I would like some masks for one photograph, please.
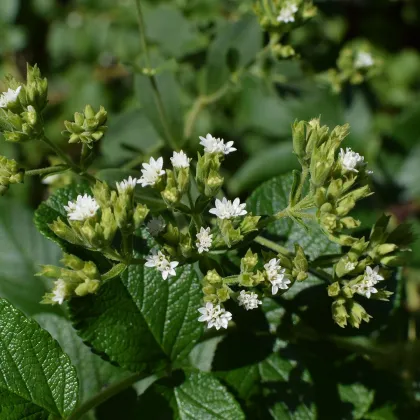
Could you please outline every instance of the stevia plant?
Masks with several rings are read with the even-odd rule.
[[[39,276],[48,282],[49,290],[40,301],[46,308],[63,309],[71,323],[51,313],[30,319],[7,300],[0,298],[0,419],[81,419],[135,385],[140,396],[134,403],[136,412],[154,412],[150,418],[238,419],[249,418],[323,418],[314,389],[319,374],[333,368],[326,363],[314,369],[310,353],[302,350],[289,358],[288,350],[301,347],[331,345],[368,357],[378,365],[388,362],[378,343],[366,340],[371,328],[385,328],[384,312],[393,314],[395,301],[401,298],[400,273],[413,238],[409,225],[394,225],[386,214],[367,227],[357,217],[358,204],[374,194],[371,167],[365,158],[345,143],[351,129],[348,123],[333,128],[322,124],[322,116],[290,122],[292,150],[299,169],[265,182],[246,197],[229,196],[225,183],[224,163],[241,153],[236,142],[204,133],[193,139],[196,117],[203,107],[218,100],[233,83],[197,100],[186,117],[181,138],[171,131],[157,78],[162,68],[154,68],[147,48],[141,3],[137,0],[136,6],[144,50],[144,64],[138,71],[147,76],[165,145],[150,156],[111,179],[93,168],[108,130],[108,110],[88,105],[70,121],[64,121],[62,135],[77,153],[69,154],[46,135],[48,84],[37,66],[28,65],[26,83],[7,76],[6,89],[0,96],[0,131],[6,142],[41,144],[52,151],[51,166],[28,170],[11,158],[0,156],[0,193],[5,195],[14,184],[25,182],[30,177],[40,177],[51,187],[49,195],[35,211],[34,226],[60,250],[61,265],[39,263]],[[311,1],[256,1],[253,11],[269,39],[261,54],[270,53],[274,59],[296,56],[294,47],[288,44],[290,33],[317,14]],[[336,69],[326,75],[336,93],[346,84],[359,84],[378,74],[382,60],[368,44],[356,42],[341,51]],[[352,403],[354,418],[380,419],[380,409],[393,416],[393,409],[380,401],[372,408],[374,391],[358,382],[334,387],[334,410]],[[245,347],[251,347],[254,358],[241,360]],[[301,291],[308,293],[308,301],[296,298]],[[319,322],[312,320],[314,309],[320,313]],[[359,327],[363,334],[354,336]]]

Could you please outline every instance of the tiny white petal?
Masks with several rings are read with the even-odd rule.
[[[141,184],[142,187],[150,186],[154,186],[161,176],[165,174],[165,170],[163,170],[163,158],[159,157],[156,161],[152,156],[148,163],[143,163],[142,165],[143,169],[141,170],[142,174],[141,178],[137,182]]]
[[[116,186],[118,191],[120,194],[124,192],[125,191],[132,191],[135,187],[138,182],[138,179],[136,178],[132,178],[130,175],[129,178],[124,180],[120,182],[116,182]]]
[[[340,161],[343,168],[348,171],[354,172],[358,172],[357,167],[360,166],[365,166],[364,157],[355,152],[350,149],[352,148],[346,148],[346,150],[340,149],[339,156]]]
[[[51,300],[54,302],[56,302],[61,305],[64,301],[67,296],[67,290],[65,281],[62,279],[58,279],[58,280],[54,282],[54,288],[52,291],[53,296]]]
[[[212,239],[213,235],[211,234],[210,233],[210,228],[205,228],[201,227],[199,232],[197,233],[196,237],[197,239],[196,246],[200,254],[204,252],[208,252],[210,248],[212,245]]]
[[[369,52],[363,51],[359,51],[356,56],[354,64],[355,68],[359,69],[363,68],[367,68],[373,66],[374,64],[374,60],[372,56]]]
[[[223,308],[218,305],[214,306],[211,302],[207,302],[205,307],[199,308],[198,310],[202,315],[197,319],[201,322],[208,322],[207,328],[215,327],[218,331],[221,328],[228,328],[228,323],[232,318],[232,313],[228,312]]]
[[[76,221],[83,221],[91,217],[95,216],[96,212],[100,207],[94,198],[86,194],[84,195],[78,195],[76,201],[69,201],[67,206],[64,206],[65,211],[66,210],[69,220]]]
[[[180,262],[174,261],[170,261],[168,257],[164,255],[161,251],[152,250],[152,253],[146,257],[146,261],[145,265],[146,267],[155,268],[161,273],[163,280],[165,280],[170,276],[176,276],[175,266],[176,268]]]
[[[19,86],[14,90],[10,88],[5,92],[3,92],[0,96],[0,108],[5,108],[9,105],[8,104],[12,103],[16,101],[23,86]]]
[[[296,21],[294,16],[298,9],[297,5],[293,3],[288,3],[282,7],[277,18],[277,21],[287,23]]]
[[[247,214],[247,212],[245,209],[246,203],[239,204],[241,199],[237,198],[232,202],[223,197],[222,201],[218,199],[215,200],[215,208],[210,209],[209,212],[215,215],[220,219],[229,219]]]
[[[250,310],[258,308],[258,305],[262,304],[262,301],[258,300],[258,295],[255,293],[251,292],[247,292],[243,289],[238,297],[238,302],[240,306],[244,306],[245,310]]]
[[[182,150],[179,152],[173,152],[173,156],[170,159],[174,168],[186,168],[190,166],[190,160],[191,160]]]
[[[213,137],[209,132],[205,137],[200,136],[200,144],[204,147],[204,151],[211,154],[216,153],[221,153],[226,155],[237,150],[236,148],[232,147],[234,142],[230,141],[225,144],[223,139]]]

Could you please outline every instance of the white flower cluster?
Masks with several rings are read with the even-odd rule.
[[[285,274],[285,269],[281,267],[279,259],[274,258],[264,265],[264,267],[268,279],[272,285],[272,295],[276,295],[279,289],[287,289],[291,281],[285,277],[284,272]]]
[[[234,142],[230,141],[225,144],[223,139],[213,137],[209,132],[205,137],[200,136],[200,143],[204,148],[204,152],[212,154],[215,153],[222,153],[226,155],[233,152],[237,150],[236,148],[232,147]]]
[[[339,156],[339,157],[341,164],[345,170],[353,172],[358,172],[357,167],[359,166],[363,166],[364,164],[364,157],[360,155],[361,154],[355,152],[350,148],[346,148],[346,150],[340,149]]]
[[[247,212],[245,209],[247,203],[240,203],[240,199],[236,198],[233,202],[224,198],[222,200],[216,199],[215,202],[215,207],[209,210],[210,213],[216,215],[220,219],[229,219],[247,214]]]
[[[126,191],[133,191],[137,183],[139,183],[138,179],[137,178],[133,178],[130,176],[126,179],[120,182],[116,182],[116,186],[118,191],[120,194]]]
[[[190,165],[191,158],[187,158],[189,157],[181,150],[180,152],[173,152],[173,156],[170,159],[172,164],[174,168],[188,168]]]
[[[212,239],[213,235],[211,234],[210,233],[210,227],[206,228],[201,227],[199,232],[198,232],[196,236],[197,240],[196,245],[197,248],[199,253],[208,252],[210,248],[212,245]]]
[[[373,270],[370,266],[366,267],[364,278],[358,283],[352,287],[353,291],[365,297],[370,298],[372,293],[373,294],[377,293],[378,291],[374,286],[385,278],[379,274],[379,266],[376,266]]]
[[[258,305],[262,304],[262,301],[258,300],[258,296],[256,293],[250,292],[246,292],[245,290],[241,290],[241,291],[238,297],[238,302],[240,306],[244,306],[245,310],[250,310],[258,308]]]
[[[12,103],[16,101],[22,88],[22,86],[18,86],[15,90],[9,88],[6,92],[3,92],[0,96],[0,108],[6,108],[10,102],[11,103]]]
[[[212,302],[207,302],[205,307],[199,308],[198,310],[202,315],[198,319],[198,321],[203,322],[208,322],[207,327],[210,328],[215,327],[217,331],[221,328],[227,328],[229,322],[232,318],[232,314],[224,309],[218,305],[214,306]]]
[[[63,279],[57,279],[54,283],[54,289],[52,290],[53,296],[51,300],[54,302],[56,302],[61,305],[64,301],[67,296],[67,291],[66,284]]]
[[[366,68],[370,67],[374,65],[374,60],[372,56],[369,52],[361,51],[360,50],[356,56],[354,63],[355,68],[359,69],[362,68]]]
[[[278,22],[282,22],[287,23],[296,21],[295,20],[295,14],[298,10],[298,9],[297,5],[291,2],[289,3],[288,3],[282,7],[278,16],[277,19]]]
[[[176,274],[175,268],[178,266],[179,262],[175,261],[171,261],[160,251],[153,250],[151,254],[146,257],[146,261],[145,266],[151,268],[155,268],[160,271],[163,279],[166,280],[170,276],[175,276]]]
[[[69,220],[76,221],[83,221],[94,216],[100,207],[94,198],[86,194],[82,195],[78,195],[76,201],[71,202],[71,201],[68,202],[68,206],[64,206],[65,211],[66,210]]]
[[[165,170],[163,170],[163,158],[161,157],[155,160],[152,156],[148,163],[143,163],[142,165],[143,169],[141,170],[142,174],[141,178],[138,181],[142,187],[150,186],[154,186],[161,176],[165,174]]]

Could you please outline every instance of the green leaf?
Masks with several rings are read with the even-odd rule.
[[[418,164],[420,157],[420,144],[411,149],[409,154],[403,163],[402,166],[396,176],[397,183],[405,189],[404,194],[405,198],[410,200],[420,197],[420,176],[418,170]]]
[[[346,385],[342,384],[338,385],[339,394],[342,401],[350,403],[354,406],[352,413],[352,418],[357,419],[363,418],[373,403],[375,394],[374,390],[370,390],[363,385],[358,383]]]
[[[187,374],[185,382],[174,389],[174,393],[178,414],[177,418],[184,420],[194,420],[198,419],[203,420],[209,419],[240,420],[245,418],[243,413],[239,405],[223,385],[211,374],[200,372],[191,372]]]
[[[15,19],[19,10],[20,4],[20,0],[2,0],[0,3],[0,21],[5,22],[13,22]]]
[[[62,417],[68,416],[73,410],[77,403],[78,393],[78,382],[75,369],[71,364],[69,357],[63,352],[56,341],[34,321],[27,318],[4,299],[0,299],[0,358],[1,362],[0,379],[0,418],[11,420],[20,420],[24,418],[43,419],[50,419],[50,415]]]
[[[262,32],[255,15],[247,15],[235,22],[226,24],[220,28],[214,40],[208,50],[206,72],[206,93],[210,94],[214,92],[224,85],[230,78],[230,71],[228,65],[229,51],[236,50],[238,58],[237,67],[244,67],[249,65],[261,48],[262,44]]]
[[[74,299],[70,302],[70,308],[75,326],[80,336],[98,352],[105,355],[112,361],[124,368],[135,371],[140,371],[145,367],[145,363],[153,363],[163,360],[179,363],[190,351],[202,333],[202,325],[198,322],[197,311],[202,298],[198,276],[190,265],[177,269],[177,275],[165,281],[156,270],[138,266],[130,266],[122,275],[120,280],[115,279],[103,286],[97,295],[84,298]]]
[[[36,316],[36,321],[56,339],[60,345],[67,353],[76,369],[80,384],[79,389],[79,400],[81,404],[112,383],[121,379],[128,374],[121,369],[106,362],[92,352],[77,335],[76,331],[72,327],[69,321],[59,316],[52,314],[40,314]]]
[[[12,200],[2,199],[0,205],[0,296],[9,299],[20,309],[29,315],[46,310],[45,306],[39,303],[46,289],[42,279],[33,275],[39,271],[39,264],[53,264],[57,262],[59,255],[59,248],[45,240],[34,227],[31,212],[20,204]]]

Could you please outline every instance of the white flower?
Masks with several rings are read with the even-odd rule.
[[[350,149],[352,148],[346,148],[346,150],[340,149],[339,157],[341,164],[347,171],[357,172],[359,171],[355,168],[358,166],[364,165],[364,157],[355,152]]]
[[[282,7],[276,21],[286,23],[290,22],[294,22],[295,20],[294,14],[298,11],[298,8],[296,4],[292,3],[289,3]]]
[[[54,282],[54,288],[52,291],[53,297],[50,299],[54,302],[56,302],[61,305],[64,301],[67,295],[67,291],[66,284],[63,279],[58,279],[58,280]]]
[[[232,314],[224,309],[218,305],[214,306],[211,302],[207,302],[205,307],[199,308],[198,310],[202,315],[198,319],[198,321],[203,322],[208,322],[207,328],[215,327],[218,331],[221,328],[227,328],[229,322],[232,318]]]
[[[152,186],[159,180],[159,177],[165,174],[165,170],[163,170],[163,158],[159,157],[156,161],[152,156],[148,163],[142,163],[143,168],[141,171],[142,175],[138,182],[144,187],[149,185]]]
[[[43,177],[42,184],[48,185],[50,185],[52,184],[60,179],[60,174],[51,174],[53,175],[49,175],[44,178]]]
[[[3,92],[0,96],[0,108],[6,108],[10,102],[11,103],[12,103],[16,101],[22,88],[22,86],[18,86],[15,90],[9,88],[6,92]]]
[[[159,271],[160,271],[163,279],[166,280],[170,276],[175,276],[176,274],[175,268],[178,266],[179,262],[175,261],[171,261],[160,251],[153,250],[151,254],[146,257],[146,261],[145,266],[151,268],[155,267]]]
[[[212,246],[212,239],[213,235],[211,234],[210,233],[210,227],[206,228],[201,227],[199,232],[198,232],[196,236],[197,240],[196,245],[200,254],[205,251],[206,252],[208,252],[210,247]]]
[[[285,274],[285,269],[281,267],[279,259],[274,258],[264,265],[264,267],[268,279],[272,285],[272,294],[276,295],[279,289],[287,289],[289,284],[292,282],[289,279],[285,277],[284,272]]]
[[[364,278],[358,283],[352,286],[353,291],[365,297],[370,298],[372,293],[373,294],[377,293],[378,291],[374,286],[380,281],[384,280],[384,277],[379,274],[379,266],[376,266],[373,270],[370,266],[366,267]]]
[[[166,223],[162,216],[157,217],[159,218],[153,218],[148,222],[147,227],[148,230],[150,234],[154,237],[158,236],[165,228],[166,227]]]
[[[238,302],[240,306],[244,306],[245,310],[250,310],[258,308],[258,304],[262,304],[262,301],[258,300],[258,295],[255,293],[251,292],[247,292],[243,289],[238,297]]]
[[[372,56],[369,52],[359,51],[355,59],[354,65],[356,69],[371,67],[374,63],[374,61]]]
[[[226,155],[237,150],[236,148],[232,147],[234,143],[233,141],[230,141],[225,144],[223,139],[213,137],[209,132],[205,137],[200,136],[200,144],[204,146],[204,151],[207,153],[222,153]]]
[[[241,216],[247,214],[247,212],[245,209],[247,203],[240,203],[240,199],[236,198],[233,202],[224,198],[222,200],[216,199],[215,202],[215,208],[210,209],[209,212],[215,215],[220,219],[229,219],[235,217]]]
[[[138,180],[137,178],[133,178],[130,176],[126,179],[120,182],[116,182],[116,186],[118,191],[120,194],[127,190],[130,191],[132,191],[135,187],[138,182]]]
[[[69,220],[78,221],[83,221],[94,216],[100,207],[94,198],[86,194],[84,195],[78,195],[76,201],[68,202],[68,206],[64,206],[65,211],[66,210]]]
[[[174,168],[186,168],[190,166],[190,160],[191,160],[182,150],[179,152],[173,152],[173,157],[170,158],[171,161]]]
[[[344,269],[345,267],[345,270],[349,272],[355,269],[355,268],[357,264],[353,262],[350,262],[350,261],[346,263]]]

